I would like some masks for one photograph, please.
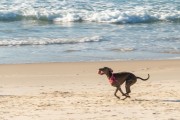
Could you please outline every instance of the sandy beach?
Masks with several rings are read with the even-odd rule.
[[[179,120],[180,118],[180,60],[164,60],[154,61],[123,61],[101,62],[52,63],[24,64],[0,65],[0,120],[74,120],[146,120]],[[111,67],[116,72],[128,71],[133,73],[138,76],[146,78],[149,73],[151,78],[147,81],[138,80],[136,84],[131,87],[132,92],[131,97],[125,100],[120,100],[113,96],[115,88],[110,85],[105,75],[102,76],[97,74],[99,68],[104,66]],[[117,94],[123,99],[120,93]],[[124,83],[122,86],[124,92]]]

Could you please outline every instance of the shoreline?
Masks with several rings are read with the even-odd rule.
[[[144,60],[146,61],[123,61],[89,62],[75,62],[71,63],[67,62],[63,63],[48,63],[18,64],[0,65],[0,119],[5,120],[23,119],[30,120],[34,119],[43,120],[51,120],[49,119],[57,120],[61,119],[66,120],[90,119],[107,120],[112,119],[117,120],[121,119],[132,120],[150,120],[155,119],[164,120],[168,119],[178,120],[180,117],[180,107],[179,109],[180,101],[179,97],[180,95],[180,77],[179,73],[180,69],[180,60],[161,60],[151,61]],[[120,72],[125,71],[132,72],[139,77],[146,78],[149,73],[151,78],[147,81],[138,80],[131,88],[130,99],[122,100],[117,99],[114,95],[115,88],[110,85],[105,75],[98,75],[98,69],[105,66],[110,67],[116,72]],[[123,83],[122,90],[125,91],[125,87]],[[120,93],[117,94],[123,99]]]
[[[146,60],[141,59],[137,60],[139,59],[135,60],[137,59],[133,60],[107,60],[101,61],[103,60],[95,61],[70,61],[66,62],[64,61],[60,62],[62,61],[58,62],[35,62],[29,63],[31,62],[27,63],[0,63],[0,65],[17,65],[28,64],[26,65],[31,64],[56,64],[60,63],[58,64],[65,63],[98,63],[113,62],[136,62],[140,61],[138,62],[149,61],[179,61],[180,59],[179,58],[175,59],[174,58],[171,58],[167,59],[144,59]]]

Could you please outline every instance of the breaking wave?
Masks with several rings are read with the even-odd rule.
[[[134,48],[114,48],[112,49],[111,50],[111,51],[118,52],[129,52],[137,50]]]
[[[93,1],[76,0],[70,1],[69,0],[65,1],[54,0],[53,2],[42,2],[41,0],[33,1],[26,1],[22,3],[21,0],[15,0],[15,2],[11,3],[3,3],[0,7],[0,21],[10,21],[33,20],[41,20],[51,22],[79,22],[83,21],[92,22],[102,23],[100,22],[107,23],[114,23],[118,24],[135,23],[148,23],[161,21],[174,22],[180,22],[180,13],[178,5],[174,2],[170,3],[157,3],[152,1],[139,3],[140,4],[135,5],[132,1],[127,4],[128,1],[123,3],[119,2],[120,3],[108,1],[110,2],[107,2],[106,0],[98,2],[93,0]]]
[[[98,36],[94,36],[92,37],[87,37],[76,39],[50,39],[46,38],[38,40],[38,39],[31,38],[27,38],[26,40],[15,39],[7,40],[0,40],[0,46],[18,46],[33,45],[47,45],[62,44],[74,44],[79,43],[94,42],[98,42],[103,41],[103,38]]]

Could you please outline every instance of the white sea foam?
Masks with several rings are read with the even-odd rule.
[[[111,51],[120,52],[129,52],[137,50],[134,48],[114,48],[110,50],[113,50]]]
[[[25,40],[18,39],[4,40],[0,40],[0,46],[17,46],[32,45],[44,45],[59,44],[74,44],[79,43],[94,42],[98,42],[103,40],[103,38],[99,36],[95,36],[91,37],[88,37],[72,39],[55,39],[41,38],[40,40],[33,38],[28,38]]]
[[[173,2],[168,4],[149,4],[152,2],[150,2],[146,4],[139,4],[134,6],[134,3],[129,2],[129,4],[119,2],[117,5],[114,3],[110,1],[109,2],[105,1],[99,1],[101,2],[93,1],[86,1],[81,0],[65,1],[61,1],[55,0],[51,2],[43,2],[39,0],[37,1],[29,1],[23,2],[20,0],[15,0],[15,2],[8,4],[8,2],[3,3],[0,7],[0,19],[1,21],[5,21],[26,20],[32,19],[39,20],[43,20],[57,22],[73,22],[82,21],[97,22],[114,23],[118,23],[122,24],[127,23],[140,23],[160,21],[176,21],[174,22],[180,21],[180,12],[178,9],[178,5],[174,4],[172,5]],[[41,4],[38,2],[42,2]]]

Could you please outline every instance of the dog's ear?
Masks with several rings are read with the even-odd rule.
[[[114,71],[110,68],[109,67],[111,73],[112,72]]]
[[[112,69],[108,67],[104,67],[104,69],[108,69],[111,73],[112,72],[114,71]]]

